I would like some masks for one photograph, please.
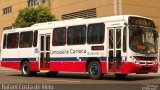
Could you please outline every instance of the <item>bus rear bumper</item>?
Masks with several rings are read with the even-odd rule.
[[[143,74],[153,73],[157,73],[158,71],[158,69],[159,65],[157,64],[147,65],[143,65],[131,63],[128,63],[127,65],[127,69],[125,64],[124,66],[123,64],[122,69],[122,73],[129,74],[130,73]]]

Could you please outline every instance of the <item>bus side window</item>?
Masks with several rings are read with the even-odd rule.
[[[55,28],[53,31],[52,45],[55,46],[64,46],[66,43],[66,28],[64,27],[60,28]]]
[[[67,37],[68,36],[67,40],[67,44],[70,45],[81,45],[86,43],[86,26],[85,25],[81,25],[79,26],[72,26],[68,28],[68,32],[67,35],[68,33]]]
[[[104,23],[99,23],[95,24],[91,24],[88,26],[87,39],[87,43],[90,44],[101,44],[105,41],[104,40],[105,26]]]
[[[20,35],[20,40],[19,47],[21,48],[25,48],[32,47],[33,37],[33,31],[29,31],[25,32],[21,32]]]
[[[116,29],[116,48],[121,48],[121,29]]]
[[[114,33],[112,28],[111,30],[110,28],[109,33],[109,49],[113,49],[113,33]]]
[[[19,33],[10,33],[9,35],[8,33],[7,40],[7,48],[18,48],[19,38]]]
[[[36,31],[38,30],[34,31],[34,35],[33,46],[36,47],[37,47],[38,34],[38,31]]]
[[[127,50],[127,46],[126,48],[127,44],[126,46],[127,42],[126,44],[127,40],[127,34],[126,27],[124,27],[123,34],[123,52],[125,53]]]
[[[3,49],[5,49],[7,44],[6,42],[7,40],[6,41],[7,37],[7,36],[8,35],[4,34],[3,39]]]

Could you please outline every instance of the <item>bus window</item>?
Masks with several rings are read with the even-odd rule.
[[[38,30],[34,31],[34,37],[33,46],[36,47],[37,47],[37,41],[38,35],[38,31],[36,31]]]
[[[116,48],[121,48],[121,29],[116,29]]]
[[[100,23],[96,24],[90,24],[88,28],[87,39],[88,44],[102,44],[104,42],[104,38],[105,26],[103,23]]]
[[[120,69],[122,57],[121,59],[121,50],[117,50],[116,53],[116,68],[119,69]]]
[[[50,35],[47,35],[46,38],[46,50],[49,51],[50,49]]]
[[[114,32],[113,34],[113,29],[110,29],[109,32],[109,49],[113,49],[113,36]]]
[[[8,33],[7,40],[7,48],[18,48],[19,37],[19,33],[10,33],[9,35]]]
[[[3,39],[3,49],[7,48],[6,47],[6,38],[7,40],[6,36],[7,38],[6,34],[4,34]]]
[[[113,69],[113,63],[114,65],[113,61],[114,63],[113,57],[114,59],[113,54],[114,54],[112,49],[111,51],[110,49],[109,54],[109,59],[108,57],[109,61],[109,69]]]
[[[53,39],[52,44],[54,46],[64,46],[66,43],[66,28],[64,27],[62,28],[55,28],[53,31],[53,36],[52,41]]]
[[[26,32],[22,32],[20,35],[20,40],[19,47],[21,48],[25,48],[32,47],[33,37],[33,31],[30,31]]]
[[[84,25],[80,25],[82,26],[75,26],[69,27],[68,31],[67,35],[68,33],[68,40],[67,41],[68,45],[76,45],[85,44],[86,40],[86,26]]]
[[[127,39],[126,41],[127,37],[127,34],[126,27],[124,27],[123,34],[123,51],[125,54],[126,50],[126,43]]]
[[[40,38],[41,42],[40,46],[41,44],[41,49],[39,50],[44,51],[44,39],[45,41],[44,36],[41,36],[41,40]]]

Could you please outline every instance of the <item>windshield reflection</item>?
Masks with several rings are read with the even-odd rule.
[[[154,30],[150,28],[139,27],[135,26],[130,26],[129,29],[130,29],[129,32],[129,43],[130,41],[129,45],[131,50],[137,53],[148,54],[152,54],[157,53],[158,47],[157,42],[157,38],[158,36],[157,31]]]

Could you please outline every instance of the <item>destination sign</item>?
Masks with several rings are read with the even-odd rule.
[[[137,17],[129,17],[129,25],[133,25],[142,26],[155,28],[155,25],[153,21],[148,19]]]

